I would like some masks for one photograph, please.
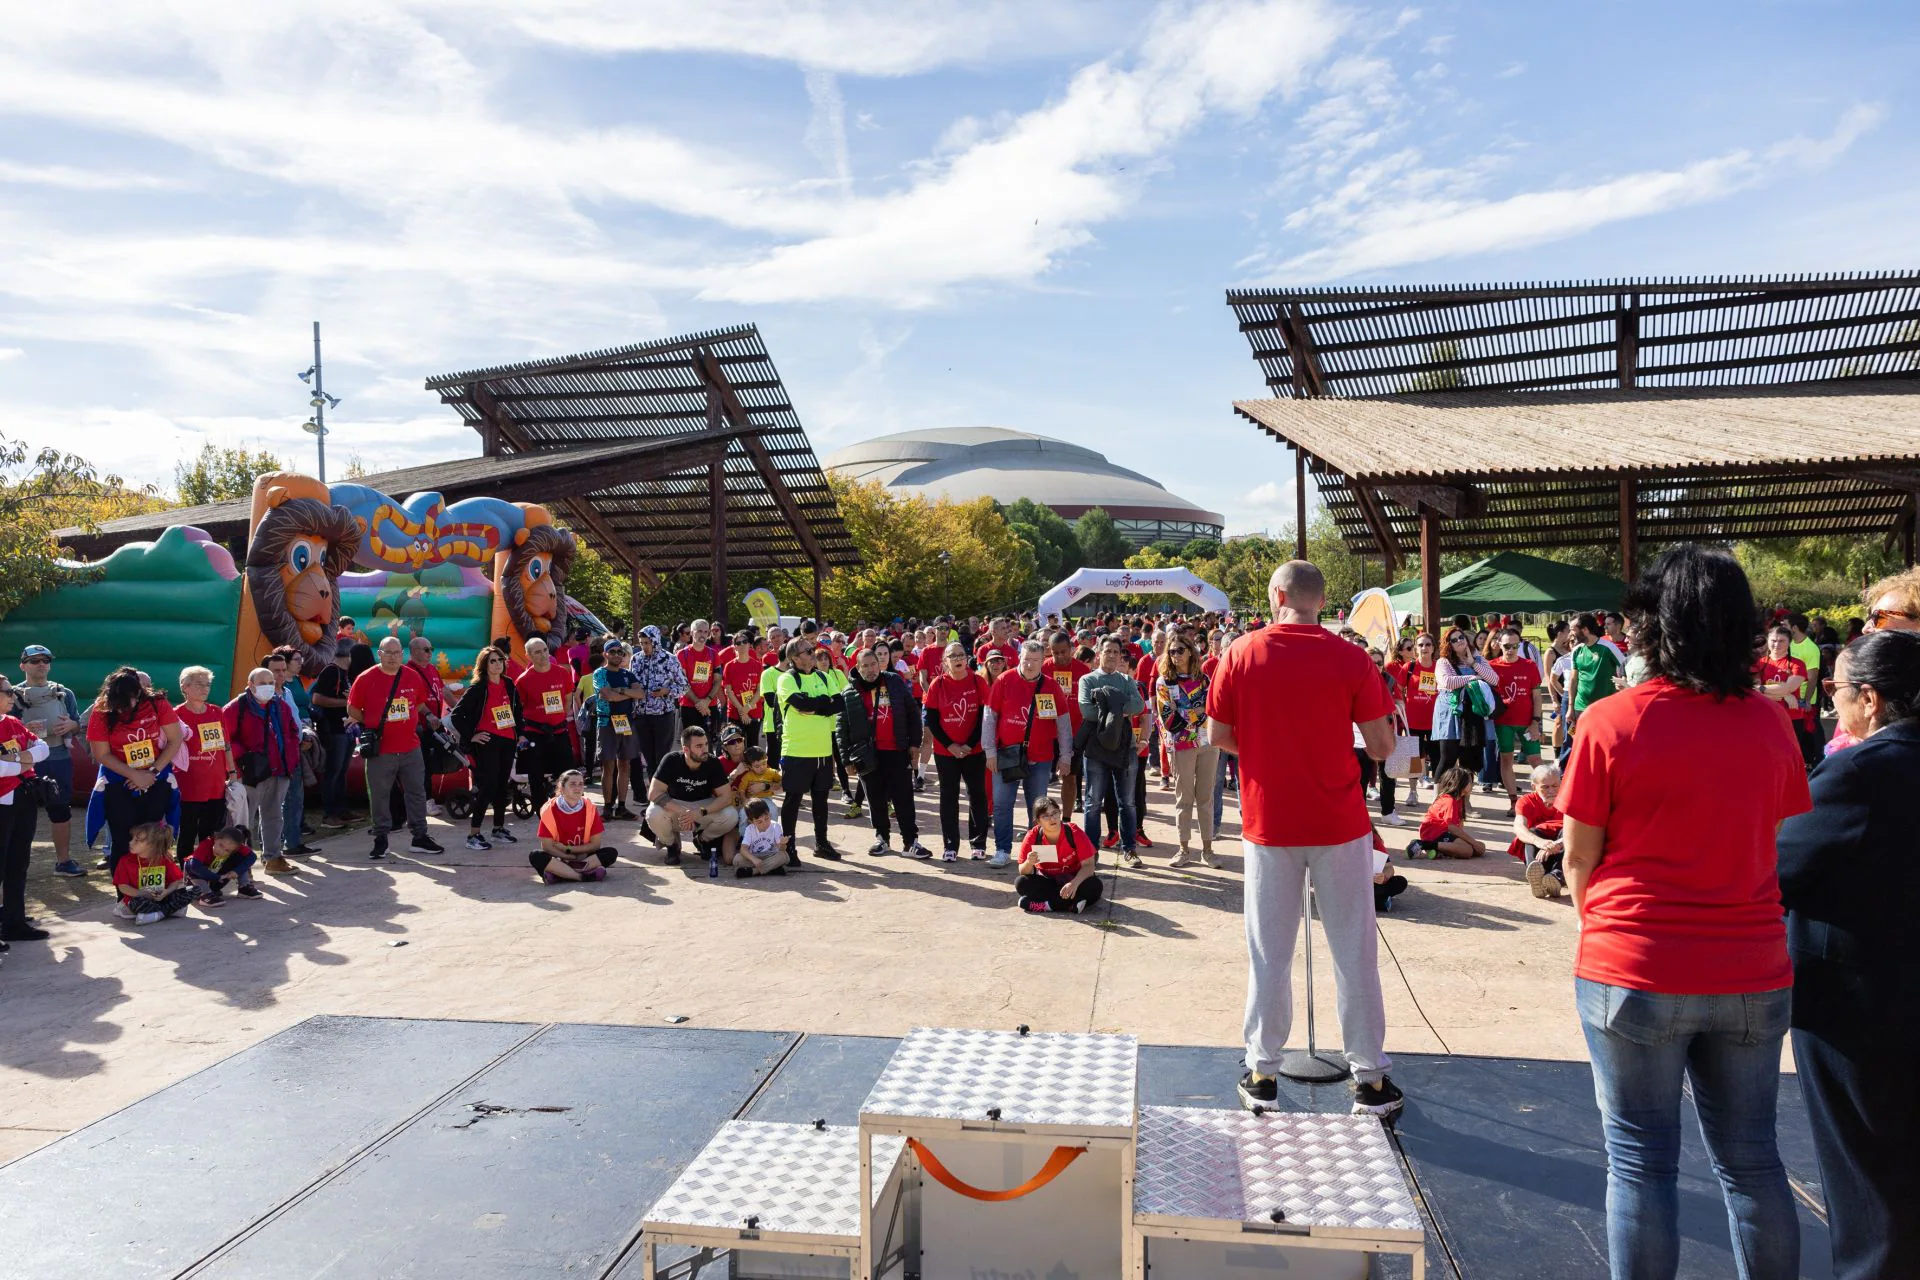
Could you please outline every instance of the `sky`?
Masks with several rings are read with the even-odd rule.
[[[421,385],[432,374],[757,323],[818,452],[913,427],[997,425],[1075,440],[1225,516],[1229,534],[1278,529],[1293,513],[1291,456],[1229,407],[1267,392],[1223,293],[1250,284],[1422,284],[1616,276],[1911,268],[1920,183],[1920,8],[1891,0],[1704,0],[1368,5],[1322,0],[623,0],[279,0],[271,6],[173,0],[69,5],[0,2],[0,436],[75,451],[132,481],[170,489],[175,464],[207,442],[270,449],[304,470],[312,321],[325,329],[332,471],[353,456],[372,471],[477,454],[477,437]]]

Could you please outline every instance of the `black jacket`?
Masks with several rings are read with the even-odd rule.
[[[485,705],[485,686],[476,679],[466,688],[451,714],[451,719],[458,738],[460,751],[469,751],[473,745],[471,741],[473,734],[483,729],[498,738],[513,742],[518,736],[518,728],[514,734],[503,733],[481,723]],[[524,720],[517,688],[511,680],[502,680],[517,726],[524,729]]]
[[[1827,757],[1811,774],[1813,810],[1785,821],[1778,836],[1779,871],[1795,977],[1792,1025],[1822,1037],[1846,1053],[1909,1053],[1920,1048],[1920,965],[1912,954],[1913,914],[1910,897],[1899,889],[1911,872],[1917,829],[1913,805],[1920,792],[1920,722],[1909,720],[1883,729],[1864,742]]]
[[[856,674],[849,677],[849,685],[840,695],[838,738],[841,749],[849,763],[860,764],[860,772],[869,772],[873,766],[862,762],[871,754],[864,749],[873,743],[874,729],[868,715],[859,678]],[[913,750],[921,744],[923,726],[910,691],[903,678],[893,671],[882,671],[875,684],[885,691],[891,703],[897,750]]]

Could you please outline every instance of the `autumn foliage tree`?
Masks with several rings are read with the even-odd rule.
[[[33,450],[27,444],[0,437],[0,617],[49,587],[75,579],[59,562],[67,550],[61,546],[56,531],[66,528],[91,529],[108,520],[138,514],[164,506],[150,491],[128,487],[117,476],[101,473],[86,459],[51,448]]]
[[[1010,528],[989,498],[963,503],[895,492],[881,484],[829,475],[848,533],[863,557],[860,567],[834,570],[822,583],[824,615],[840,622],[983,612],[1004,605],[1033,574],[1033,552]]]

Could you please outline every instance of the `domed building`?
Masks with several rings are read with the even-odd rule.
[[[838,449],[823,460],[825,468],[861,480],[877,481],[892,489],[963,502],[988,496],[1005,505],[1024,498],[1049,507],[1069,522],[1097,506],[1112,516],[1120,532],[1137,547],[1164,540],[1181,545],[1198,538],[1221,538],[1224,519],[1169,492],[1156,480],[1113,464],[1095,450],[1049,437],[997,427],[919,429],[880,437]]]

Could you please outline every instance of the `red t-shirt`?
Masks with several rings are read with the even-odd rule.
[[[1072,823],[1062,821],[1060,829],[1060,836],[1051,846],[1051,861],[1047,857],[1048,850],[1043,847],[1037,867],[1039,873],[1060,881],[1070,880],[1084,864],[1095,863],[1097,856],[1087,834]],[[1045,846],[1043,829],[1036,824],[1024,837],[1018,861],[1024,862],[1037,846]]]
[[[1793,680],[1798,682],[1797,687],[1803,687],[1808,675],[1804,662],[1794,657],[1778,660],[1763,655],[1753,666],[1756,684],[1778,684]],[[1791,719],[1799,720],[1809,718],[1811,710],[1802,704],[1790,707],[1783,703],[1779,703]],[[1794,702],[1800,703],[1797,694]]]
[[[445,712],[445,680],[436,666],[431,664],[419,664],[409,660],[403,664],[415,672],[420,679],[426,691],[425,702],[431,712],[437,716]]]
[[[1077,659],[1071,660],[1065,669],[1057,667],[1054,658],[1048,658],[1043,661],[1043,677],[1055,683],[1065,701],[1072,729],[1077,732],[1080,726],[1081,719],[1078,704],[1078,687],[1082,678],[1091,673],[1092,668]]]
[[[1521,658],[1513,661],[1493,660],[1489,663],[1497,678],[1497,691],[1504,704],[1501,713],[1496,719],[1496,724],[1519,727],[1532,723],[1534,705],[1533,690],[1542,683],[1538,664],[1529,659]]]
[[[382,754],[401,754],[419,747],[418,718],[421,709],[429,703],[430,692],[418,669],[408,662],[395,673],[388,673],[377,666],[364,671],[354,681],[349,691],[348,706],[361,712],[363,732],[380,732]]]
[[[169,855],[156,862],[146,862],[130,851],[117,860],[113,874],[113,883],[123,896],[135,896],[159,897],[167,884],[183,879],[184,875],[178,863]]]
[[[1599,983],[1673,994],[1735,994],[1777,990],[1792,983],[1776,867],[1776,824],[1812,807],[1805,771],[1784,708],[1758,695],[1718,700],[1657,678],[1595,702],[1582,714],[1557,806],[1568,817],[1605,830],[1604,854],[1589,883],[1575,960],[1576,975]]]
[[[1416,661],[1407,668],[1404,679],[1400,683],[1404,695],[1408,728],[1415,731],[1430,731],[1433,725],[1434,707],[1438,692],[1436,666]]]
[[[530,667],[516,678],[514,683],[519,695],[523,715],[529,723],[558,727],[567,723],[567,698],[577,683],[569,668],[562,663],[550,662],[547,671],[543,673]]]
[[[977,734],[981,715],[990,695],[990,688],[985,676],[970,671],[958,680],[944,673],[936,676],[928,687],[924,705],[934,712],[944,733],[953,741],[964,743]],[[951,757],[953,753],[936,738],[932,738],[935,754]]]
[[[737,697],[749,718],[758,719],[765,715],[759,692],[760,680],[766,668],[756,655],[741,660],[737,654],[723,664],[720,671],[720,683]]]
[[[896,728],[895,715],[905,713],[910,713],[910,709],[903,709],[895,705],[883,681],[872,688],[862,690],[861,695],[874,735],[876,750],[891,751],[900,749],[900,736]]]
[[[987,704],[995,710],[997,726],[996,746],[1003,748],[1026,743],[1028,761],[1034,764],[1055,760],[1057,744],[1057,720],[1065,708],[1061,705],[1063,697],[1057,684],[1043,675],[1034,680],[1025,679],[1017,670],[1004,673],[992,687]],[[1030,714],[1035,718],[1031,735],[1027,731]]]
[[[1563,832],[1564,816],[1537,793],[1529,792],[1521,796],[1517,803],[1516,814],[1528,829],[1538,834],[1558,838]],[[1527,845],[1516,837],[1508,847],[1509,854],[1518,859],[1525,860]]]
[[[713,647],[688,645],[675,653],[688,681],[688,693],[680,699],[680,706],[692,707],[695,698],[709,698],[720,678],[721,659],[719,654]]]
[[[1208,717],[1233,727],[1238,744],[1244,840],[1253,844],[1288,847],[1333,845],[1359,839],[1371,830],[1353,746],[1353,726],[1392,715],[1384,683],[1364,650],[1313,624],[1280,624],[1238,638],[1223,659],[1209,688]]]
[[[1418,829],[1418,838],[1424,841],[1433,841],[1442,838],[1452,826],[1465,824],[1465,802],[1460,798],[1444,794],[1437,797],[1427,810]]]
[[[1384,663],[1384,670],[1392,678],[1395,688],[1403,694],[1407,688],[1408,671],[1411,664],[1400,662],[1395,660]]]
[[[96,706],[89,716],[86,735],[89,741],[107,742],[111,754],[132,767],[152,770],[165,748],[165,728],[179,723],[179,718],[165,696],[156,694],[136,708],[132,718],[108,730],[104,710]]]
[[[203,711],[196,713],[184,705],[177,709],[177,716],[184,728],[187,767],[184,772],[175,771],[182,802],[207,802],[224,797],[228,773],[226,755],[229,744],[226,737],[223,707],[209,703]]]
[[[989,639],[981,641],[974,649],[974,658],[977,666],[984,671],[988,652],[1000,652],[1005,658],[1008,665],[1008,674],[1012,673],[1017,666],[1019,657],[1019,645],[1012,641],[996,644]]]
[[[478,726],[478,730],[497,736],[511,737],[517,733],[517,724],[505,681],[490,681],[487,687],[483,709]]]
[[[0,796],[8,795],[18,788],[22,779],[34,776],[34,770],[30,760],[25,757],[32,743],[38,736],[22,721],[11,715],[0,716],[0,750],[19,750],[22,754],[22,774],[0,779]]]
[[[570,846],[582,845],[605,832],[604,823],[599,811],[591,798],[587,798],[577,812],[569,814],[561,810],[556,799],[550,800],[541,808],[537,832],[539,838],[553,841]]]
[[[915,657],[914,668],[919,678],[918,685],[924,695],[925,690],[944,670],[945,645],[936,643],[923,647]]]

